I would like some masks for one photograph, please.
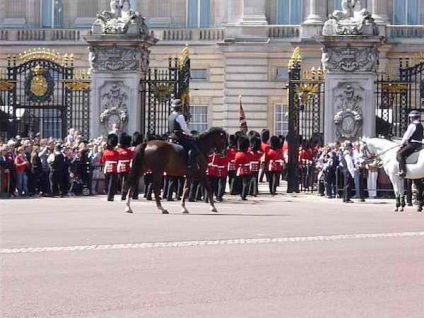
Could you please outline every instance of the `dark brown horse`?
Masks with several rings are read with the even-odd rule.
[[[194,173],[187,171],[187,155],[182,146],[159,140],[154,140],[143,143],[136,148],[134,154],[132,168],[127,180],[124,191],[128,191],[126,202],[126,212],[131,213],[130,201],[135,188],[143,174],[149,170],[152,172],[153,182],[153,186],[157,208],[164,214],[168,214],[168,211],[162,207],[160,199],[161,182],[164,172],[172,176],[187,176],[185,183],[181,204],[183,213],[188,213],[185,204],[191,182],[195,178],[199,180],[204,186],[208,195],[210,206],[212,212],[218,212],[213,201],[213,194],[206,176],[207,160],[207,155],[213,149],[222,150],[226,147],[227,139],[227,133],[221,128],[212,128],[196,137],[196,142],[200,153],[198,162],[201,168]]]

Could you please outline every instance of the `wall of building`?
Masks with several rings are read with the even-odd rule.
[[[309,30],[307,25],[276,25],[276,0],[266,0],[263,9],[267,25],[242,25],[245,0],[210,0],[210,28],[187,29],[187,0],[135,0],[136,9],[144,15],[159,41],[152,51],[150,58],[152,66],[166,66],[168,57],[179,55],[186,44],[190,45],[190,54],[193,69],[206,70],[207,77],[203,80],[193,80],[191,86],[192,105],[208,106],[208,121],[210,126],[222,126],[234,132],[238,127],[238,99],[241,94],[248,124],[250,129],[274,128],[274,105],[287,104],[284,76],[281,71],[277,79],[276,73],[287,68],[288,61],[295,47],[300,46],[303,58],[304,68],[319,67],[321,58],[321,45],[314,40],[322,25],[314,26],[311,34],[303,31]],[[75,66],[88,69],[88,55],[87,46],[83,38],[94,20],[95,13],[109,8],[109,0],[63,0],[63,28],[42,29],[42,0],[0,0],[0,67],[6,67],[8,55],[18,54],[33,47],[47,47],[62,53],[73,53],[75,57]],[[376,1],[383,5],[389,19],[381,28],[387,38],[381,50],[380,71],[384,72],[397,63],[399,57],[411,56],[424,51],[424,26],[395,26],[389,25],[393,15],[393,0],[362,0],[363,7],[373,10]],[[335,5],[333,0],[317,0],[317,13],[324,21]],[[304,21],[310,13],[310,0],[302,0]],[[421,8],[421,21],[424,21],[424,0],[420,0]]]

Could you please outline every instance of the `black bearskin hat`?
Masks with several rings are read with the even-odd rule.
[[[134,132],[132,138],[132,146],[136,147],[137,146],[143,142],[143,135],[139,132]]]
[[[261,139],[257,136],[250,138],[250,147],[252,151],[259,151],[261,148]]]
[[[248,138],[244,136],[240,136],[238,139],[237,143],[238,145],[238,150],[244,152],[246,152],[248,150],[249,146],[249,142]]]
[[[247,135],[249,139],[256,137],[260,138],[260,133],[254,130],[250,130],[252,131],[249,131]]]
[[[107,136],[107,148],[110,149],[114,149],[118,144],[118,136],[114,133],[112,133]]]
[[[274,135],[270,137],[270,147],[275,150],[276,149],[277,149],[281,148],[280,141],[278,137]]]
[[[267,143],[270,138],[270,131],[267,129],[263,129],[261,132],[261,140],[263,143]]]
[[[229,135],[228,140],[228,144],[229,148],[236,148],[237,146],[237,138],[234,134],[230,134],[232,135]]]
[[[131,146],[132,138],[128,134],[124,133],[123,132],[120,136],[119,141],[120,146],[124,148],[129,148]]]

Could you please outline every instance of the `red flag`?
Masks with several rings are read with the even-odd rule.
[[[248,130],[247,123],[244,111],[242,104],[242,98],[240,94],[239,99],[239,114],[240,130],[245,133],[247,133]]]

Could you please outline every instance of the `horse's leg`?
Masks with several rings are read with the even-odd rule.
[[[181,208],[182,206],[181,212],[185,214],[188,214],[189,212],[186,207],[185,204],[185,202],[189,194],[190,186],[191,182],[191,178],[187,177],[185,180],[183,187],[183,192],[181,200]]]
[[[153,186],[156,204],[157,207],[162,214],[169,214],[169,212],[165,209],[162,206],[160,196],[161,187],[162,173],[160,172],[153,172]]]
[[[401,207],[400,212],[403,212],[406,205],[405,198],[404,180],[398,178],[398,189],[400,197],[401,202]]]
[[[201,179],[201,183],[202,183],[207,194],[210,206],[211,213],[212,212],[218,212],[214,204],[213,193],[209,182],[206,177],[207,176],[203,176]]]
[[[415,179],[414,182],[416,186],[417,192],[417,212],[422,212],[423,208],[423,183],[421,179]]]
[[[396,206],[394,210],[394,212],[398,212],[399,210],[400,205],[401,207],[400,195],[398,187],[398,183],[395,176],[393,176],[389,179],[391,179],[393,187],[396,200]]]
[[[135,190],[138,185],[139,179],[140,179],[142,174],[142,170],[138,171],[131,171],[127,178],[122,190],[120,191],[126,191],[126,205],[125,212],[129,213],[133,213],[133,212],[130,205],[131,199],[133,196]]]

